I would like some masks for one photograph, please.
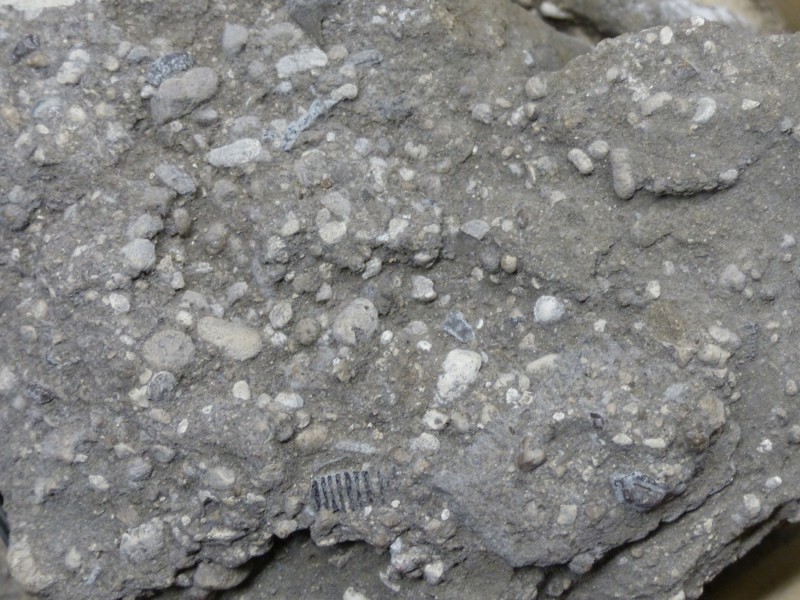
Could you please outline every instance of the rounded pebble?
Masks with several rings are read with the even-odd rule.
[[[262,148],[261,143],[258,139],[245,138],[235,141],[230,144],[213,149],[206,154],[206,161],[213,166],[223,168],[231,168],[244,165],[257,159],[262,153]]]
[[[630,156],[630,151],[626,148],[616,148],[610,152],[610,160],[612,172],[612,177],[613,189],[618,197],[625,200],[630,199],[636,191],[636,183]]]
[[[232,389],[232,393],[234,397],[239,400],[247,401],[251,399],[251,390],[249,384],[244,380],[240,380],[235,382]]]
[[[563,302],[554,296],[542,296],[536,300],[534,308],[534,318],[537,323],[544,324],[550,324],[555,323],[561,320],[565,313],[565,307]]]
[[[228,55],[235,55],[241,52],[247,42],[249,34],[247,27],[239,24],[225,23],[222,38],[222,43],[223,51]]]
[[[215,317],[202,317],[198,322],[197,329],[199,337],[205,341],[222,350],[226,356],[235,360],[243,361],[254,357],[261,351],[263,344],[260,334],[257,330],[242,324],[228,321]]]
[[[744,290],[746,283],[746,276],[735,264],[728,264],[723,270],[719,278],[719,285],[722,287],[731,291],[740,292]]]
[[[204,590],[220,591],[234,588],[242,583],[250,574],[250,570],[245,568],[239,569],[233,569],[211,562],[204,561],[197,566],[192,579],[193,583],[198,587]]]
[[[585,176],[591,174],[594,169],[594,165],[590,157],[582,150],[578,148],[572,148],[567,155],[568,160],[572,163],[579,172],[581,174]]]
[[[525,92],[529,99],[533,100],[537,100],[542,98],[546,95],[548,90],[547,81],[543,78],[539,76],[533,76],[526,81],[525,86]]]
[[[195,353],[195,347],[190,337],[179,330],[166,329],[158,332],[145,342],[143,349],[144,360],[157,369],[165,371],[179,372],[193,360]]]
[[[293,313],[291,301],[285,300],[276,303],[269,312],[269,320],[272,327],[277,330],[282,329],[288,325],[292,319]]]
[[[427,411],[423,417],[423,424],[430,429],[437,431],[443,430],[447,425],[449,421],[449,417],[443,413],[434,409],[432,409]]]
[[[358,298],[349,303],[335,318],[332,328],[332,332],[335,339],[342,344],[353,346],[372,337],[378,328],[378,313],[372,302],[363,298]]]

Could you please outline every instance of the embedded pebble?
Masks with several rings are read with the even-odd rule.
[[[244,165],[257,159],[262,153],[262,148],[260,140],[249,138],[245,138],[234,141],[230,144],[213,149],[206,154],[206,161],[213,166],[224,168],[231,168]]]
[[[423,422],[427,428],[437,431],[443,430],[449,422],[449,417],[445,414],[435,409],[427,410],[423,418]]]
[[[613,188],[617,196],[621,199],[626,200],[631,198],[636,190],[636,183],[630,156],[630,151],[626,148],[616,148],[610,151],[610,160],[612,175]]]
[[[338,221],[330,221],[319,228],[319,236],[324,243],[330,245],[334,245],[341,241],[347,235],[347,227],[346,223]]]
[[[334,191],[326,194],[320,199],[320,203],[334,215],[343,220],[347,221],[350,217],[352,209],[352,205],[349,199],[342,192]]]
[[[378,328],[378,313],[372,302],[364,298],[358,298],[349,303],[337,316],[333,322],[332,331],[334,337],[339,343],[352,346],[371,338]]]
[[[203,561],[197,566],[192,579],[193,583],[198,587],[204,590],[218,591],[232,589],[239,585],[247,578],[250,573],[249,569],[244,568],[238,569],[233,569],[208,561]]]
[[[298,51],[298,52],[281,57],[276,64],[276,69],[279,77],[286,78],[298,73],[317,68],[321,68],[328,65],[328,58],[327,54],[318,48],[311,48]]]
[[[272,327],[277,330],[283,329],[285,327],[290,323],[293,315],[293,311],[291,302],[287,300],[283,300],[276,303],[269,312],[269,320]]]
[[[461,226],[461,231],[466,234],[480,241],[486,236],[490,229],[490,225],[486,222],[482,220],[471,220]]]
[[[605,158],[608,154],[610,150],[608,143],[603,140],[595,140],[588,146],[587,151],[590,157],[596,160],[600,160]]]
[[[119,314],[124,314],[129,312],[131,307],[128,297],[123,294],[114,292],[108,295],[108,302],[113,311]]]
[[[710,97],[702,97],[697,102],[697,106],[696,111],[692,118],[693,123],[702,124],[708,122],[715,114],[717,106],[716,101]]]
[[[78,84],[88,68],[91,58],[88,52],[82,49],[75,49],[70,52],[68,56],[68,60],[63,63],[56,74],[56,80],[59,84],[66,85],[74,85]]]
[[[718,181],[722,187],[728,187],[734,184],[737,180],[739,176],[739,171],[734,168],[721,172],[718,176]]]
[[[294,392],[280,392],[275,397],[273,402],[288,410],[297,410],[303,408],[304,404],[304,399],[298,394]]]
[[[186,52],[177,52],[168,54],[160,57],[153,61],[148,70],[146,78],[147,83],[155,87],[159,86],[167,79],[187,70],[193,66],[193,60],[190,54]]]
[[[160,518],[154,518],[134,528],[129,529],[122,534],[119,547],[121,555],[125,559],[138,564],[155,559],[161,552],[165,544],[164,524]]]
[[[432,280],[423,276],[417,275],[412,277],[412,297],[416,300],[423,302],[430,302],[436,299],[438,295],[434,289]]]
[[[761,510],[761,502],[758,496],[752,493],[748,493],[743,495],[743,502],[748,515],[751,518],[756,518],[760,514]]]
[[[719,278],[719,285],[722,287],[732,291],[740,292],[744,290],[746,283],[746,276],[735,264],[728,264],[723,270]]]
[[[127,236],[132,239],[142,238],[143,239],[151,239],[158,233],[163,230],[164,226],[163,220],[159,217],[148,214],[144,214],[137,218],[135,222],[130,225],[127,230]]]
[[[236,480],[236,474],[232,469],[222,466],[211,468],[204,477],[204,483],[210,487],[217,490],[226,490],[231,488],[234,484]]]
[[[545,461],[545,451],[537,447],[530,449],[528,439],[526,439],[516,456],[515,463],[518,469],[524,472],[528,472],[533,470],[542,465]]]
[[[251,390],[249,384],[244,380],[240,380],[235,382],[232,389],[232,393],[233,397],[239,400],[246,401],[251,400]]]
[[[294,328],[295,335],[298,342],[303,345],[311,345],[317,340],[320,330],[318,324],[313,318],[307,317],[302,317],[297,323]]]
[[[410,449],[415,452],[425,455],[435,454],[440,449],[440,443],[438,438],[434,435],[430,433],[424,432],[410,442]]]
[[[153,471],[153,467],[151,462],[145,458],[141,457],[136,457],[128,461],[126,469],[127,478],[131,481],[140,481],[149,478]]]
[[[673,99],[673,96],[667,92],[659,92],[646,98],[640,102],[640,111],[643,116],[649,116],[651,115],[660,109]]]
[[[352,100],[358,97],[358,88],[356,84],[352,83],[348,83],[338,87],[331,92],[330,97],[330,102],[334,103],[338,103],[344,100]]]
[[[151,271],[155,265],[156,259],[155,245],[149,239],[134,239],[122,248],[122,253],[125,260],[126,268],[127,272],[133,277],[138,277],[141,273]]]
[[[437,560],[427,564],[423,568],[423,576],[426,582],[430,585],[438,585],[442,580],[445,571],[445,567],[443,561]]]
[[[559,512],[556,519],[557,524],[563,526],[570,526],[574,524],[577,518],[578,507],[574,504],[562,504],[559,508]]]
[[[156,369],[173,372],[179,372],[193,360],[195,353],[195,347],[190,337],[181,331],[171,329],[167,329],[158,332],[148,339],[143,346],[143,358]]]
[[[302,452],[310,452],[317,451],[324,447],[328,440],[329,434],[327,427],[320,425],[312,425],[299,433],[294,440],[296,447]]]
[[[168,402],[174,399],[174,391],[177,385],[177,379],[174,374],[168,371],[159,371],[153,375],[147,385],[147,398],[152,402],[161,403]]]
[[[503,255],[500,261],[500,266],[503,271],[508,274],[512,274],[516,272],[518,267],[518,260],[516,256],[510,255]]]
[[[222,43],[223,51],[228,55],[236,55],[242,51],[248,40],[249,31],[244,25],[228,23],[226,22],[223,30]]]
[[[179,76],[172,77],[163,82],[150,100],[150,109],[153,120],[158,126],[190,113],[201,104],[215,95],[219,85],[219,78],[212,69],[205,67],[197,67],[189,70]]]
[[[473,328],[467,321],[462,313],[456,311],[448,313],[442,325],[442,330],[465,344],[472,343],[475,339],[475,333]]]
[[[163,163],[156,167],[155,172],[156,176],[168,187],[172,189],[180,195],[185,195],[192,194],[196,191],[197,187],[193,179],[186,172],[171,164]]]
[[[485,124],[490,124],[492,121],[492,113],[491,106],[486,103],[479,103],[474,105],[471,112],[471,117],[475,120],[481,122]]]
[[[443,363],[443,372],[437,379],[437,390],[440,401],[447,403],[452,401],[463,395],[472,383],[477,379],[478,373],[482,365],[482,358],[477,352],[461,349],[456,349],[449,352]]]
[[[667,488],[648,475],[636,471],[624,474],[616,474],[612,476],[611,481],[614,494],[618,502],[641,512],[647,511],[661,504],[667,496]]]
[[[533,76],[526,81],[525,86],[525,92],[528,98],[532,100],[538,100],[547,95],[548,88],[546,80],[540,76]]]
[[[197,331],[200,338],[223,351],[230,358],[240,361],[247,360],[255,356],[261,351],[263,344],[261,337],[258,331],[244,324],[228,321],[220,318],[207,316],[200,319],[197,325]]]
[[[538,298],[534,307],[534,318],[537,323],[544,324],[552,324],[561,320],[565,313],[565,306],[563,302],[554,296],[545,295]]]
[[[360,592],[359,592],[352,587],[348,587],[343,593],[342,600],[371,600],[367,596]]]
[[[567,157],[568,159],[582,175],[590,175],[594,169],[594,165],[590,157],[582,150],[578,148],[573,148],[568,151]]]
[[[8,551],[7,558],[8,565],[14,577],[29,593],[42,593],[55,582],[55,578],[46,568],[39,564],[30,546],[27,535],[15,538]]]
[[[272,530],[274,535],[280,539],[285,539],[300,528],[297,521],[293,519],[282,519],[273,524]]]

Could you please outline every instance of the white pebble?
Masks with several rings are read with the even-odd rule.
[[[438,560],[428,564],[423,567],[423,575],[427,583],[431,585],[436,585],[441,582],[444,572],[444,564],[442,560]]]
[[[417,275],[417,276],[412,277],[412,297],[416,300],[423,302],[431,302],[437,298],[437,294],[433,286],[433,281],[426,277]]]
[[[331,99],[336,102],[339,102],[343,100],[354,100],[358,95],[358,87],[353,83],[347,83],[335,89],[331,92]]]
[[[345,223],[336,221],[331,221],[319,228],[319,236],[325,244],[334,245],[343,239],[347,232],[347,227]]]
[[[591,174],[594,169],[594,165],[590,157],[582,150],[578,148],[572,148],[567,155],[568,160],[572,163],[579,172],[581,174],[585,176]]]
[[[440,401],[449,402],[461,396],[476,379],[482,364],[482,359],[479,353],[462,349],[456,349],[449,352],[443,363],[443,372],[437,380],[437,390]]]
[[[761,511],[761,504],[760,500],[756,494],[748,493],[743,496],[743,502],[747,511],[748,515],[752,518],[757,517]]]
[[[434,409],[432,409],[427,411],[423,417],[423,423],[430,429],[438,431],[444,429],[447,425],[449,421],[449,417],[443,413]]]
[[[234,398],[241,400],[246,401],[250,400],[251,396],[251,392],[249,384],[244,380],[238,380],[233,386],[232,391]]]
[[[599,160],[605,158],[608,154],[610,150],[608,143],[603,140],[595,140],[588,146],[587,150],[590,157],[594,159]]]
[[[270,311],[269,316],[270,325],[278,331],[288,325],[292,318],[293,312],[291,302],[287,300],[283,300],[276,303]]]
[[[274,397],[274,402],[284,408],[291,410],[296,410],[304,407],[304,399],[298,394],[294,392],[280,392]]]
[[[720,286],[730,290],[740,292],[744,290],[746,282],[746,276],[735,264],[729,264],[724,269],[720,276],[719,281]]]
[[[125,295],[115,292],[108,295],[109,304],[114,312],[122,314],[129,312],[130,308],[130,304],[129,300]]]
[[[717,106],[716,101],[710,97],[703,97],[698,100],[696,111],[692,119],[693,122],[701,124],[709,121],[715,114]]]
[[[425,455],[437,453],[440,447],[440,443],[437,437],[430,433],[425,432],[421,434],[416,438],[411,441],[410,446],[411,450]]]
[[[555,297],[546,295],[539,298],[536,302],[534,308],[534,318],[537,323],[546,324],[551,324],[560,321],[565,312],[565,307],[562,301]]]
[[[672,42],[673,38],[673,31],[669,26],[665,26],[660,30],[659,34],[659,38],[662,45],[668,45]]]

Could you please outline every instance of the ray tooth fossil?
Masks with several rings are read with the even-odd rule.
[[[310,490],[310,499],[315,510],[327,509],[333,512],[352,512],[384,501],[384,494],[389,482],[386,474],[378,470],[369,470],[365,469],[332,473],[317,476],[312,479]]]

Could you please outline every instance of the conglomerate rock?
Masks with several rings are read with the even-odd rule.
[[[44,598],[206,597],[235,588],[230,597],[397,598],[697,598],[707,580],[781,521],[797,519],[800,416],[798,406],[797,134],[799,41],[793,36],[755,37],[697,17],[590,45],[550,29],[536,14],[508,2],[360,1],[138,3],[107,0],[26,20],[11,10],[1,12],[4,47],[0,189],[0,428],[0,482],[11,524],[10,568],[25,589]],[[276,543],[297,560],[281,576],[241,583],[268,559]]]

